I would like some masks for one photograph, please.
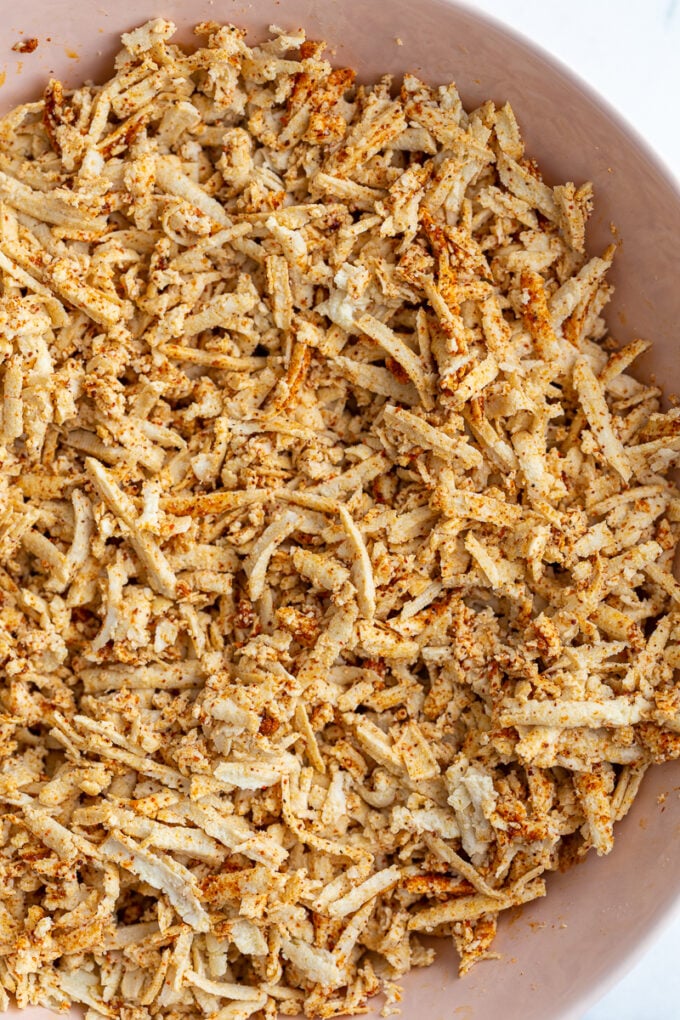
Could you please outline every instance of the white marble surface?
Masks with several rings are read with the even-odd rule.
[[[469,5],[481,9],[523,33],[564,62],[609,101],[647,141],[676,176],[680,179],[680,134],[677,129],[676,103],[680,100],[680,0],[477,0]],[[674,1020],[680,1013],[680,913],[674,923],[665,930],[626,977],[585,1014],[582,1020]]]

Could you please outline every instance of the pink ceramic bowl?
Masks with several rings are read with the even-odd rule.
[[[640,335],[656,341],[642,371],[659,375],[669,392],[680,392],[680,362],[674,348],[674,331],[680,319],[680,291],[673,272],[673,258],[680,231],[680,197],[667,174],[630,128],[567,70],[517,36],[469,9],[438,0],[259,0],[251,4],[237,0],[24,0],[4,4],[0,33],[0,70],[5,72],[0,94],[0,113],[39,94],[47,76],[57,76],[70,85],[106,76],[120,33],[158,14],[175,20],[187,42],[192,24],[205,19],[233,21],[260,35],[271,22],[288,27],[304,25],[311,36],[328,40],[334,60],[356,67],[365,80],[382,73],[414,70],[433,83],[456,81],[467,105],[489,98],[511,101],[523,128],[529,153],[537,158],[548,179],[595,182],[596,207],[590,231],[591,248],[597,251],[611,240],[610,223],[615,222],[622,242],[614,276],[618,292],[609,314],[612,332],[623,342]],[[408,977],[402,1020],[577,1020],[633,963],[675,909],[680,892],[680,856],[673,848],[680,831],[680,764],[652,769],[630,814],[617,830],[615,851],[606,859],[592,858],[570,872],[550,879],[548,896],[506,920],[497,939],[500,961],[482,963],[466,979],[458,981],[453,950],[443,941],[437,965]],[[40,42],[31,54],[12,53],[12,45],[31,36]],[[45,1011],[31,1010],[22,1020],[37,1020]]]

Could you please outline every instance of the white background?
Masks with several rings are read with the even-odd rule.
[[[609,101],[630,122],[663,159],[670,170],[680,179],[680,138],[678,108],[680,97],[680,0],[475,0],[468,5],[481,9],[524,34],[564,62]],[[672,926],[668,928],[626,977],[594,1007],[589,1010],[582,1020],[676,1020],[680,1015],[680,915]]]

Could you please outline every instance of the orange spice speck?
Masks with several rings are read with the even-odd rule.
[[[13,51],[21,53],[33,53],[39,44],[39,40],[33,36],[16,42],[12,47]]]

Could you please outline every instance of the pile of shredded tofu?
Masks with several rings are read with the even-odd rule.
[[[499,912],[544,895],[546,874],[594,849],[605,855],[649,764],[680,756],[680,588],[671,571],[680,522],[680,494],[667,474],[680,455],[680,409],[662,410],[660,390],[627,374],[646,341],[619,348],[603,320],[613,248],[589,258],[583,242],[592,200],[590,184],[548,186],[525,151],[512,109],[489,102],[466,113],[454,85],[433,88],[411,75],[365,87],[324,59],[324,45],[273,27],[270,40],[251,50],[236,27],[200,24],[201,47],[189,54],[170,42],[175,26],[158,19],[126,35],[110,81],[67,92],[58,81],[0,121],[0,837],[0,1005],[85,1006],[87,1019],[330,1017],[363,1010],[380,991],[385,1015],[397,1010],[402,974],[434,961],[425,933],[454,939],[462,973],[491,952]]]

